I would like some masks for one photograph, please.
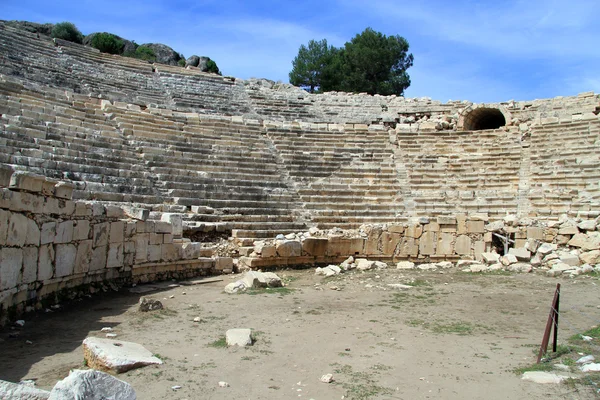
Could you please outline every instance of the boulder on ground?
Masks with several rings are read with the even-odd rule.
[[[329,266],[322,268],[316,268],[315,273],[317,275],[322,275],[326,277],[328,277],[340,274],[342,270],[341,268],[335,265],[329,265]]]
[[[375,263],[374,261],[370,261],[367,259],[360,258],[362,259],[357,259],[355,260],[357,267],[357,269],[362,271],[369,270],[375,268]]]
[[[229,294],[232,294],[245,291],[248,288],[242,280],[238,280],[238,281],[230,283],[225,287],[224,291]]]
[[[399,263],[398,261],[396,268],[399,269],[413,269],[415,268],[415,264],[413,262],[407,261],[400,261]]]
[[[224,288],[225,292],[231,294],[244,291],[248,289],[257,289],[271,287],[269,288],[282,287],[283,283],[280,277],[274,273],[271,272],[247,271],[243,278],[235,282],[229,284]]]
[[[107,339],[92,337],[88,337],[83,342],[84,358],[90,368],[92,368],[112,373],[121,373],[133,369],[155,364],[162,364],[163,362],[144,347],[136,343],[130,342]]]
[[[186,66],[198,67],[200,61],[200,57],[196,55],[191,55],[193,56],[188,57],[186,61]]]
[[[589,264],[593,265],[596,264],[600,264],[600,250],[594,250],[589,252],[581,253],[579,256],[580,260],[585,264]]]
[[[48,400],[72,400],[76,399],[95,400],[102,400],[106,399],[117,400],[136,400],[136,394],[133,388],[129,384],[101,371],[91,370],[72,370],[68,377],[58,382],[51,391]]]
[[[231,329],[226,332],[226,342],[228,346],[233,346],[235,345],[243,347],[252,345],[251,329]]]
[[[141,312],[145,312],[163,309],[163,305],[159,300],[147,298],[148,297],[141,297],[139,301],[138,310]]]
[[[510,248],[509,250],[509,254],[511,254],[515,256],[519,261],[529,261],[531,257],[531,252],[528,250],[524,248]]]
[[[0,399],[5,400],[46,400],[50,397],[50,392],[43,390],[38,389],[27,385],[0,380]]]

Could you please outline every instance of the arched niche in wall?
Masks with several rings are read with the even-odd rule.
[[[493,129],[497,129],[510,123],[511,119],[511,115],[504,107],[489,106],[482,104],[480,105],[473,105],[464,110],[460,115],[458,125],[458,130],[469,131],[473,131]]]

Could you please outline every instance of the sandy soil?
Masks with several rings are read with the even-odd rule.
[[[163,301],[165,310],[148,313],[135,311],[139,295],[122,288],[119,293],[107,293],[64,306],[55,312],[25,315],[25,327],[18,329],[4,328],[0,333],[0,380],[36,379],[38,387],[49,389],[71,369],[83,367],[82,340],[88,336],[104,336],[100,329],[112,326],[119,339],[142,344],[165,361],[165,365],[141,368],[118,376],[133,385],[140,399],[435,399],[500,399],[593,398],[592,392],[563,385],[541,385],[522,381],[512,370],[534,362],[545,324],[556,283],[563,283],[561,306],[565,314],[565,329],[588,329],[590,315],[598,320],[600,297],[597,277],[581,276],[575,279],[556,279],[537,274],[477,275],[449,271],[439,272],[389,270],[354,272],[327,279],[315,276],[313,270],[276,272],[288,283],[286,289],[227,295],[222,288],[239,276],[225,276],[222,282],[170,288],[145,295]],[[247,348],[228,348],[221,346],[226,330],[231,328],[252,328],[256,339],[254,346]],[[412,283],[415,287],[406,291],[390,290],[387,283]],[[320,382],[319,377],[332,372],[335,382],[328,384]],[[218,381],[227,381],[230,387],[220,388]]]

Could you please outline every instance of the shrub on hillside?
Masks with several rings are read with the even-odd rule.
[[[91,46],[105,53],[114,54],[123,54],[124,45],[123,41],[119,39],[114,35],[109,33],[98,33],[92,38],[91,42]]]
[[[178,65],[182,67],[185,67],[186,65],[186,60],[182,58],[178,60]]]
[[[156,55],[154,51],[150,48],[143,46],[138,46],[135,51],[130,51],[123,54],[125,56],[147,61],[151,62],[155,62],[156,60]]]
[[[69,41],[77,43],[82,44],[83,40],[83,35],[73,23],[67,22],[61,22],[54,26],[51,32],[51,37]]]
[[[206,72],[213,73],[220,75],[221,75],[221,73],[216,63],[216,62],[211,59],[209,59],[206,64],[206,68],[207,68]]]

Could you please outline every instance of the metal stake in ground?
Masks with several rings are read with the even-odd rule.
[[[540,349],[537,360],[537,363],[540,363],[542,357],[546,354],[552,328],[554,327],[553,344],[553,352],[557,352],[558,326],[559,311],[560,291],[561,286],[559,282],[557,285],[548,319]]]

